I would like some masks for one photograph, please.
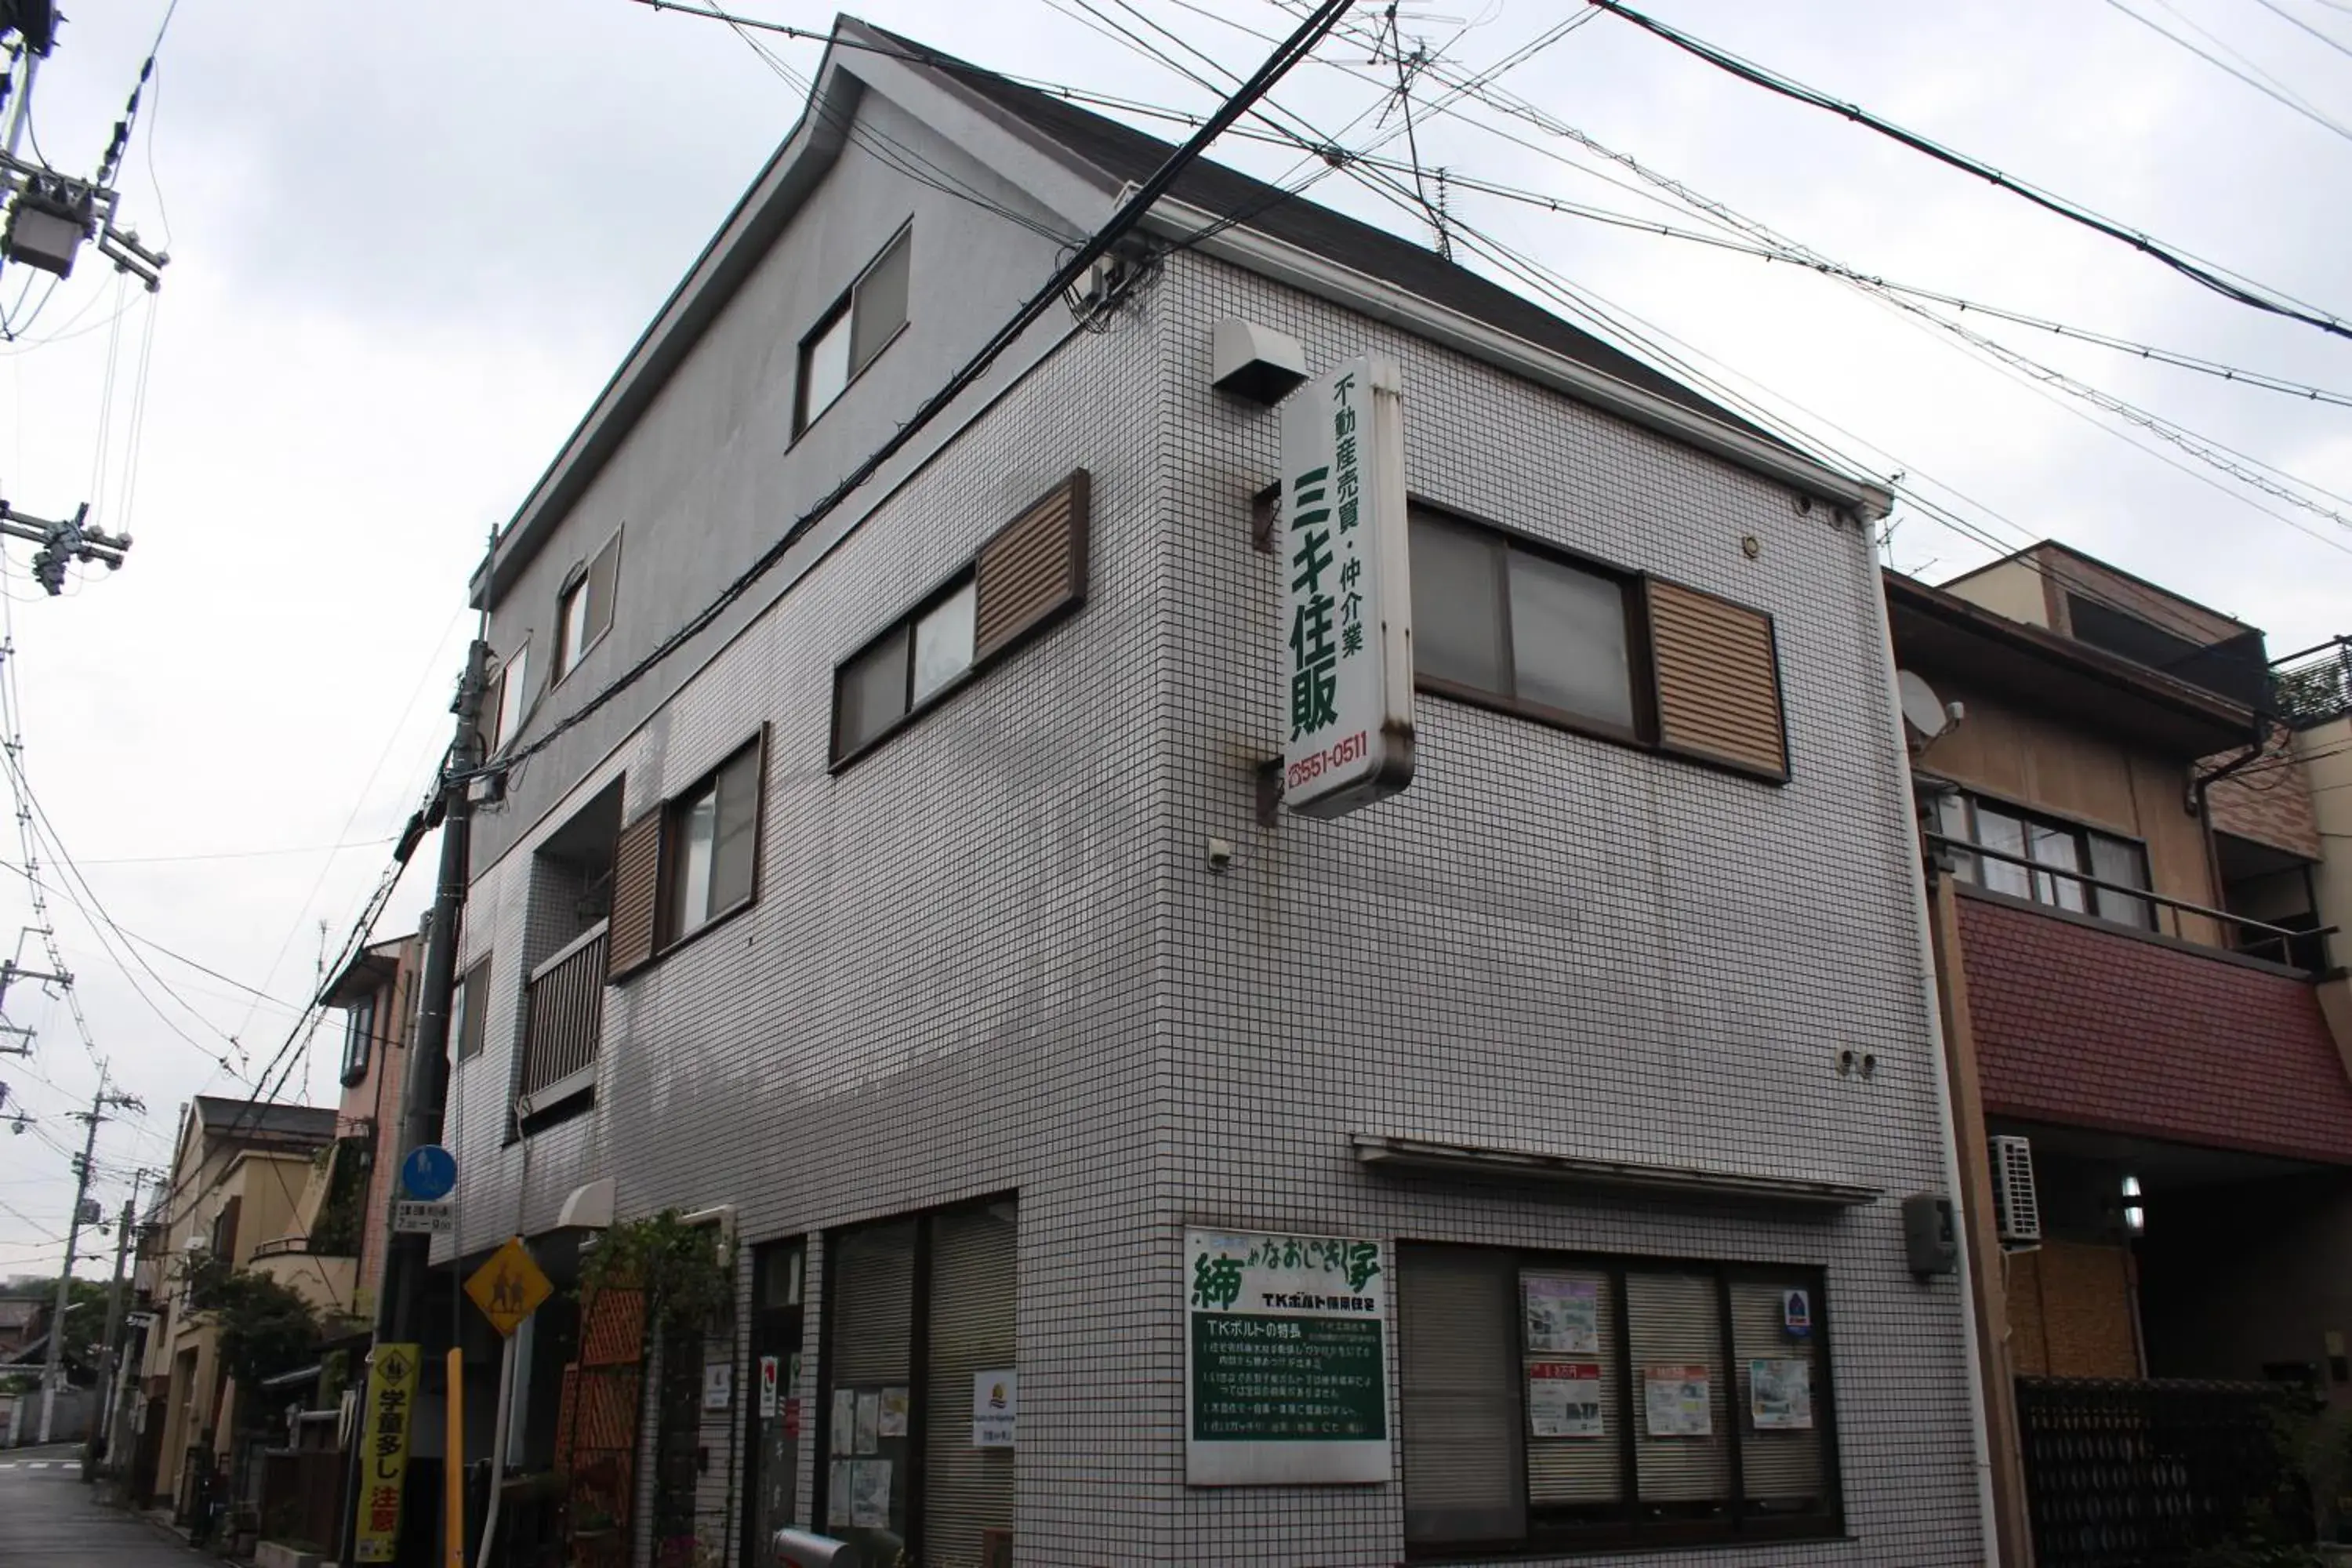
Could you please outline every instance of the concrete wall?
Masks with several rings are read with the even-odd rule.
[[[529,636],[533,735],[633,664],[717,593],[958,368],[1054,268],[1056,245],[882,163],[867,147],[919,145],[935,168],[991,201],[1044,217],[1039,205],[964,152],[925,131],[904,110],[869,90],[857,106],[853,143],[567,518],[492,612],[488,641],[504,658]],[[645,724],[663,700],[823,551],[822,535],[702,637],[518,777],[507,808],[478,818],[473,847],[477,872],[497,861],[582,774]],[[792,429],[799,343],[860,272],[912,220],[909,326],[800,437]],[[551,690],[556,596],[567,574],[618,529],[624,531],[614,626],[570,677]]]
[[[2032,559],[2010,559],[1942,584],[1947,591],[2007,618],[2046,628],[2052,625],[2048,583],[2037,563]]]

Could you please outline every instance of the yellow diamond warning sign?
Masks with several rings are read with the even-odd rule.
[[[502,1335],[510,1335],[552,1292],[552,1284],[530,1256],[520,1237],[511,1237],[465,1282],[467,1293]]]

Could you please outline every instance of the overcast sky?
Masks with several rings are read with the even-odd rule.
[[[122,935],[99,939],[86,894],[40,849],[58,935],[98,1050],[146,1108],[100,1130],[99,1197],[119,1208],[134,1167],[166,1164],[179,1108],[193,1093],[247,1093],[215,1060],[257,1074],[315,984],[323,920],[340,942],[446,741],[470,565],[798,112],[799,94],[725,26],[622,0],[383,6],[184,0],[120,182],[124,222],[173,257],[159,298],[127,290],[90,256],[0,357],[0,498],[43,517],[90,500],[94,523],[136,535],[129,566],[45,598],[6,550],[25,765],[44,813]],[[1470,226],[1552,268],[1714,374],[1735,373],[1873,473],[1906,472],[2010,545],[2055,536],[2268,628],[2280,654],[2352,627],[2352,529],[2250,489],[2084,403],[1985,365],[1952,340],[1819,275],[1454,188],[1450,210]],[[1657,16],[2293,296],[2346,311],[2351,142],[2165,40],[2108,0],[1994,0],[1975,6],[1652,0]],[[2352,390],[2352,343],[2221,300],[2145,258],[1831,116],[1769,97],[1604,14],[1504,75],[1496,85],[1741,213],[1864,272],[2335,390]],[[2031,356],[2314,486],[2352,492],[2352,414],[1972,316],[1969,323]],[[5,1012],[37,1039],[0,1073],[33,1129],[0,1139],[0,1276],[55,1267],[72,1188],[65,1157],[98,1074],[65,1003],[19,981]],[[1075,0],[874,0],[868,18],[995,68],[1202,113],[1213,94],[1089,28]],[[163,13],[162,0],[83,0],[40,78],[33,122],[42,154],[69,173],[90,173]],[[1693,228],[1699,221],[1609,183],[1633,176],[1531,125],[1465,105],[1531,147],[1430,110],[1427,80],[1414,130],[1425,165]],[[2179,33],[2194,26],[2335,119],[2352,119],[2352,61],[2253,0],[2119,0]],[[1422,0],[1401,24],[1457,67],[1481,70],[1571,14],[1566,0]],[[1362,45],[1333,42],[1274,95],[1303,121],[1359,148],[1382,135]],[[1295,23],[1269,0],[1134,0],[1146,14],[1244,75],[1266,45],[1204,10],[1270,34]],[[1891,543],[1895,563],[1941,580],[1992,552],[1906,507]],[[1313,196],[1425,238],[1404,213],[1337,174]],[[1271,178],[1296,166],[1279,148],[1232,139],[1216,154]],[[0,948],[33,916],[22,876],[0,873]],[[2326,0],[2276,4],[2352,47],[2352,15]],[[412,929],[431,877],[426,851],[382,930]],[[310,1052],[309,1095],[331,1104],[339,1029]],[[19,325],[48,279],[10,268],[0,299]],[[823,30],[824,10],[744,0],[752,15]],[[762,40],[804,77],[818,45]],[[0,862],[22,865],[15,835],[0,825]]]

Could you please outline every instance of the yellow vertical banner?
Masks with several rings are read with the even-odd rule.
[[[446,1437],[444,1506],[446,1552],[446,1568],[465,1568],[464,1554],[465,1493],[463,1473],[464,1425],[462,1351],[453,1346],[446,1353]]]
[[[361,1437],[360,1499],[354,1543],[354,1562],[391,1563],[396,1559],[410,1435],[419,1373],[419,1347],[412,1343],[377,1345],[372,1359]]]

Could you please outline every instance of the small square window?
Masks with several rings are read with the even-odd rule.
[[[341,1065],[341,1079],[347,1085],[358,1082],[365,1076],[371,1063],[376,1023],[376,998],[373,995],[347,1008],[346,1041]]]
[[[911,231],[902,231],[801,343],[794,414],[795,435],[815,420],[878,355],[908,321],[911,247]]]
[[[484,1018],[491,958],[487,954],[467,969],[453,992],[449,1032],[458,1060],[467,1059],[480,1054],[484,1044]]]
[[[943,692],[971,668],[974,659],[976,596],[974,582],[969,577],[892,627],[840,668],[836,677],[835,759],[848,757],[882,736],[909,714]]]
[[[610,629],[613,621],[620,536],[617,531],[563,591],[559,598],[556,679],[569,674]]]

